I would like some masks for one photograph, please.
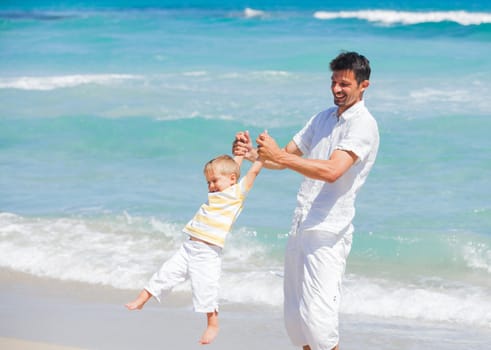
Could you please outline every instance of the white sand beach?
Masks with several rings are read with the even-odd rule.
[[[154,300],[150,301],[142,311],[129,311],[123,306],[139,291],[124,291],[103,287],[44,279],[10,271],[0,270],[0,296],[1,304],[0,315],[2,322],[0,329],[0,349],[39,349],[43,350],[82,349],[203,349],[203,345],[197,344],[205,325],[205,319],[178,301],[172,300],[179,306],[172,306],[166,303],[159,304]],[[211,349],[294,349],[285,335],[281,313],[264,310],[228,310],[225,305],[221,311],[221,330],[215,342],[204,347]]]
[[[267,350],[274,349],[289,350],[298,349],[289,342],[284,329],[281,309],[223,305],[220,314],[221,329],[217,338],[211,345],[199,345],[198,340],[205,325],[204,317],[192,311],[188,300],[182,300],[172,295],[160,305],[153,299],[140,311],[128,311],[123,304],[132,299],[139,290],[130,291],[98,286],[40,278],[0,268],[0,348],[11,350],[61,350],[94,349],[109,350],[154,349]],[[438,324],[416,324],[408,320],[402,320],[341,315],[341,349],[346,350],[410,350],[420,348],[429,348],[433,350],[448,350],[459,344],[459,349],[484,350],[491,339],[491,335],[487,329],[466,329],[446,323]]]
[[[35,342],[12,338],[8,338],[0,337],[0,346],[2,349],[15,350],[78,350],[81,348],[77,348],[52,344],[40,342]]]

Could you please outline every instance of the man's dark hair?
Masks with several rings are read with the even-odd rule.
[[[351,70],[354,72],[357,83],[359,84],[365,80],[369,80],[371,71],[369,60],[365,56],[361,55],[356,52],[343,52],[340,54],[330,62],[330,67],[331,71]]]

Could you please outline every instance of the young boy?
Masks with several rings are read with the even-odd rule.
[[[173,287],[189,278],[191,282],[194,310],[198,312],[207,313],[207,327],[199,340],[200,344],[210,344],[218,334],[219,327],[218,320],[218,301],[219,279],[221,272],[221,254],[225,238],[242,209],[244,201],[263,165],[262,161],[258,160],[253,163],[246,175],[239,181],[242,156],[231,157],[227,155],[222,155],[211,160],[205,165],[204,172],[208,186],[208,202],[202,205],[191,221],[187,224],[183,230],[189,237],[175,254],[163,264],[159,271],[154,274],[147,285],[140,293],[135,300],[125,305],[130,310],[141,309],[148,300],[153,296],[160,302],[160,295],[171,291]]]

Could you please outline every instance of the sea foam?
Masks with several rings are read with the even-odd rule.
[[[182,224],[163,221],[156,218],[134,217],[125,212],[120,215],[97,218],[72,217],[68,218],[28,218],[8,213],[0,213],[0,267],[7,268],[41,277],[47,277],[56,279],[106,285],[122,289],[139,289],[159,266],[175,252],[185,238],[182,232]],[[256,272],[253,267],[257,256],[268,256],[263,247],[247,239],[243,244],[230,248],[224,258],[228,270],[238,274],[247,273],[257,274],[261,280],[265,276],[270,277],[269,269],[279,267],[273,262],[260,261],[268,268]],[[238,235],[250,236],[247,229],[242,228],[236,231]]]
[[[468,242],[463,248],[463,256],[466,263],[469,267],[473,269],[485,271],[491,275],[491,247],[484,243],[480,242],[481,243]]]
[[[134,75],[120,74],[92,74],[86,75],[78,74],[76,75],[69,75],[51,76],[39,77],[29,76],[6,78],[0,78],[0,89],[40,90],[44,91],[70,87],[74,87],[85,84],[89,84],[108,85],[126,80],[130,80],[139,79],[140,77]]]
[[[155,218],[135,217],[125,212],[120,215],[95,219],[77,217],[69,218],[29,218],[7,213],[0,213],[0,267],[23,272],[37,276],[84,283],[110,286],[115,288],[137,290],[143,287],[153,272],[176,251],[184,239],[181,230],[181,224],[168,222]],[[360,315],[388,318],[397,318],[436,322],[447,322],[487,328],[491,327],[491,301],[489,293],[484,287],[462,282],[458,283],[437,278],[409,282],[383,278],[367,277],[351,273],[346,276],[341,312],[350,315]],[[270,248],[253,240],[254,232],[242,227],[234,231],[224,253],[223,272],[221,280],[221,304],[266,306],[281,309],[283,300],[282,257],[271,253]],[[190,296],[191,290],[188,282],[175,288],[176,292]]]
[[[315,12],[313,17],[322,20],[345,19],[358,19],[390,25],[395,24],[402,24],[409,25],[425,23],[437,23],[446,21],[453,22],[463,25],[477,25],[491,23],[491,13],[483,12],[451,11],[417,12],[382,10],[362,10],[358,11],[341,11],[337,12],[319,11]]]
[[[345,282],[343,300],[341,312],[353,315],[362,315],[389,318],[400,318],[417,320],[429,322],[445,322],[491,328],[491,301],[489,293],[484,287],[471,286],[463,283],[457,284],[439,279],[432,281],[421,281],[410,284],[372,278],[368,278],[355,275],[348,275]]]
[[[255,9],[249,8],[245,8],[244,13],[244,17],[249,18],[266,17],[267,15],[267,13],[263,11]]]

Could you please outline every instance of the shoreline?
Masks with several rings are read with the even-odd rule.
[[[58,350],[97,349],[107,350],[180,348],[185,349],[204,349],[198,342],[206,324],[205,316],[194,312],[190,306],[178,297],[161,304],[152,299],[143,310],[128,311],[123,305],[134,298],[138,290],[119,290],[108,287],[87,285],[82,283],[61,281],[41,278],[22,273],[0,268],[0,298],[4,306],[0,309],[1,319],[10,321],[0,326],[0,347],[11,349],[29,349]],[[275,349],[296,349],[290,343],[284,330],[281,312],[257,308],[236,310],[225,304],[220,311],[220,333],[212,344],[205,345],[206,349],[226,350]]]
[[[0,268],[0,319],[9,321],[0,324],[0,347],[12,350],[80,350],[84,349],[121,350],[173,348],[191,350],[195,349],[226,350],[265,350],[276,349],[287,350],[300,349],[291,344],[284,328],[282,310],[264,307],[241,305],[222,305],[220,312],[220,333],[212,344],[200,345],[198,341],[206,326],[205,315],[193,312],[190,300],[180,295],[172,295],[161,304],[152,298],[142,310],[129,311],[123,305],[134,298],[139,290],[120,290],[108,287],[48,279]],[[448,350],[458,348],[481,350],[491,342],[491,330],[454,325],[450,322],[426,323],[409,319],[377,318],[360,315],[340,315],[340,347],[344,350],[411,350],[417,348],[428,348],[434,350]]]

